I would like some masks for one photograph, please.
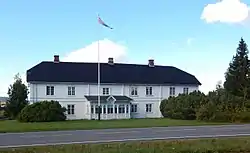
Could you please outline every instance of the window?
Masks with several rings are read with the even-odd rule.
[[[119,108],[119,114],[121,114],[125,113],[125,105],[119,105],[118,110]]]
[[[94,112],[94,107],[95,106],[91,105],[91,114],[95,113]]]
[[[108,105],[108,114],[113,114],[113,105]]]
[[[69,87],[68,88],[68,95],[75,95],[75,87],[71,86]]]
[[[146,87],[146,95],[152,95],[152,87]]]
[[[103,95],[109,95],[109,88],[103,88]]]
[[[46,89],[46,95],[54,95],[54,86],[47,86]]]
[[[131,94],[130,92],[131,96],[137,96],[138,94],[137,87],[131,87]]]
[[[146,104],[146,112],[152,112],[152,104]]]
[[[137,104],[132,104],[131,107],[131,112],[137,112]]]
[[[95,113],[98,114],[99,111],[98,111],[99,106],[97,105],[95,106]],[[102,113],[102,109],[100,108],[100,113]],[[101,107],[101,106],[100,106]]]
[[[170,94],[169,92],[170,96],[174,96],[175,94],[175,87],[170,87]]]
[[[184,94],[188,94],[188,88],[183,88],[183,92]]]
[[[117,114],[117,105],[115,105],[115,114]]]
[[[103,105],[103,114],[106,114],[106,105]]]
[[[68,115],[74,115],[75,113],[74,108],[75,110],[75,105],[67,105],[67,111]]]
[[[126,105],[126,113],[130,112],[129,111],[129,105]]]

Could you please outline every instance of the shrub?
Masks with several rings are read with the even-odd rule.
[[[244,122],[242,123],[246,122],[250,122],[250,112],[246,111],[241,111],[243,112],[240,112],[232,114],[232,121],[235,122]]]
[[[176,97],[171,97],[162,101],[160,106],[160,110],[163,116],[166,117],[174,119],[193,120],[197,119],[196,118],[196,109],[200,107],[203,103],[206,103],[206,96],[202,93],[199,91],[195,91],[189,94],[181,94]]]
[[[213,120],[215,113],[216,109],[216,105],[212,104],[214,103],[210,101],[208,103],[203,105],[198,109],[197,108],[196,116],[197,120],[199,120],[208,121]]]
[[[27,106],[24,108],[23,108],[18,117],[18,121],[23,122],[44,122],[61,121],[66,120],[66,117],[64,113],[65,112],[65,108],[61,107],[61,105],[56,101],[41,101],[43,102],[38,102]]]

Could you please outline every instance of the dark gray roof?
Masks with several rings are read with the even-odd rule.
[[[129,101],[134,100],[126,96],[114,95],[112,95],[112,97],[116,99],[116,102],[131,102]],[[98,96],[97,95],[93,96],[94,95],[90,96],[85,96],[86,99],[91,102],[98,102]],[[111,96],[105,96],[100,96],[100,101],[103,102],[107,102],[107,99],[110,97],[111,99]]]
[[[9,97],[0,97],[0,102],[7,102],[8,98]]]
[[[114,66],[107,63],[100,63],[101,73],[101,83],[110,83],[133,84],[172,84],[195,85],[201,85],[201,84],[196,77],[184,71],[172,66],[161,66],[155,65],[154,67],[150,67],[147,65],[132,64],[128,64],[114,63]],[[33,67],[27,71],[27,82],[63,82],[78,82],[93,83],[97,83],[97,63],[89,63],[67,62],[62,62],[58,63],[50,62],[41,62],[41,63]]]

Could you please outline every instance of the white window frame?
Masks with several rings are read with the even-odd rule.
[[[175,87],[170,87],[169,90],[169,95],[171,96],[175,96]]]
[[[146,105],[146,110],[144,110],[148,113],[152,113],[152,110],[153,104],[151,103],[147,104]]]
[[[190,93],[189,92],[189,88],[188,87],[184,87],[183,89],[183,93],[186,94]]]
[[[106,87],[105,87],[103,88],[102,89],[102,94],[105,95],[110,95],[110,88]]]
[[[109,105],[108,103],[107,108],[107,114],[113,114],[114,112],[113,105]]]
[[[48,85],[46,86],[46,94],[48,97],[49,95],[55,95],[55,87],[54,86]],[[54,89],[52,90],[52,89]],[[53,92],[52,91],[53,91]]]
[[[121,105],[118,105],[118,114],[124,114],[125,112],[125,107],[127,107],[123,104],[119,104]]]
[[[70,115],[75,115],[75,105],[73,104],[68,104],[67,107],[67,114]]]
[[[146,96],[152,96],[153,94],[153,87],[152,86],[148,86],[147,85],[146,89],[145,93],[146,91]]]
[[[133,96],[138,96],[138,87],[134,86],[131,86],[130,89],[130,95]]]
[[[68,86],[68,95],[70,96],[74,96],[76,91],[75,90],[75,86]]]
[[[131,104],[131,113],[137,113],[138,111],[138,104]]]

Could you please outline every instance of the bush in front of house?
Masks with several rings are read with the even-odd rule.
[[[160,107],[161,112],[164,117],[175,119],[190,120],[195,120],[196,118],[196,109],[200,107],[206,100],[205,94],[204,94],[199,91],[195,91],[189,94],[181,94],[176,97],[171,97],[162,101]]]
[[[67,110],[58,103],[60,102],[55,101],[51,100],[53,101],[43,101],[39,102],[29,105],[24,108],[23,108],[18,117],[18,121],[23,122],[49,122],[58,121],[62,121],[66,120],[66,117],[64,113]]]

